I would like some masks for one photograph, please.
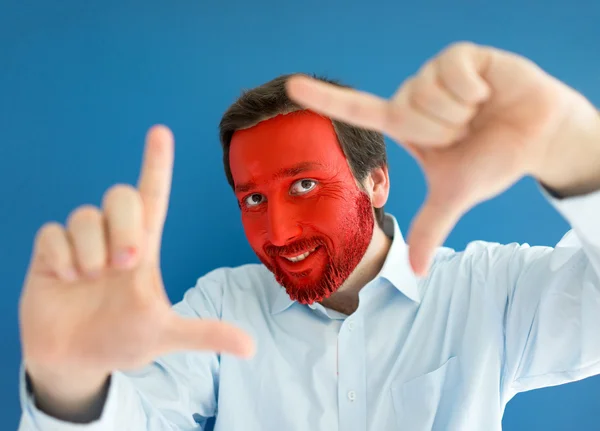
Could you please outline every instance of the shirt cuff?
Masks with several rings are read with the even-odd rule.
[[[37,408],[33,394],[28,387],[25,370],[23,365],[21,365],[20,378],[20,396],[23,413],[20,430],[34,431],[106,431],[120,429],[118,415],[124,404],[132,404],[132,401],[139,402],[135,393],[133,398],[129,396],[123,397],[124,392],[136,391],[124,381],[125,377],[119,373],[113,373],[109,386],[107,397],[100,418],[89,423],[83,424],[63,421],[50,416]],[[123,404],[123,398],[131,401]]]
[[[571,197],[560,197],[553,194],[548,190],[542,186],[539,187],[546,198],[552,205],[566,220],[577,234],[578,237],[590,244],[600,247],[600,190],[583,195]]]

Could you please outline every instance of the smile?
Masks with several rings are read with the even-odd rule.
[[[295,256],[292,257],[282,256],[283,257],[289,261],[292,262],[299,262],[304,260],[305,259],[319,247],[316,247],[302,254]]]

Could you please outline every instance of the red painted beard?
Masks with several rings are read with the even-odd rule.
[[[339,229],[335,234],[335,249],[325,233],[313,232],[310,236],[298,240],[285,246],[277,246],[270,244],[264,245],[264,253],[257,253],[260,260],[274,275],[279,284],[284,287],[291,299],[303,304],[310,304],[321,301],[337,291],[355,269],[363,258],[372,238],[374,223],[372,205],[368,196],[360,191],[353,204],[354,208],[348,208],[348,213]],[[283,256],[291,257],[301,255],[307,252],[311,252],[306,258],[298,262],[292,262]]]

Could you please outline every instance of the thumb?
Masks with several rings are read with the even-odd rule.
[[[436,248],[441,246],[463,213],[464,205],[456,198],[449,198],[447,194],[437,191],[437,189],[431,189],[425,201],[417,215],[413,220],[408,234],[409,254],[409,259],[414,272],[417,276],[422,276],[426,275]]]
[[[215,319],[185,318],[173,313],[167,321],[161,345],[162,350],[169,352],[186,350],[207,351],[222,353],[227,353],[248,358],[254,355],[255,348],[254,341],[246,332],[230,324]]]

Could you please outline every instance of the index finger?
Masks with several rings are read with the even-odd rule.
[[[337,120],[352,124],[359,127],[386,133],[392,121],[392,117],[395,113],[392,104],[385,99],[365,92],[340,87],[304,76],[299,75],[289,78],[287,85],[287,91],[290,98],[307,108],[315,111]]]
[[[147,134],[142,166],[138,183],[138,188],[143,202],[144,212],[144,227],[148,237],[148,246],[152,255],[156,258],[159,250],[163,227],[167,212],[171,188],[174,154],[174,141],[172,133],[166,126],[158,125],[151,128]]]

